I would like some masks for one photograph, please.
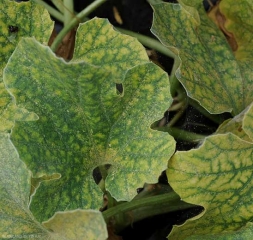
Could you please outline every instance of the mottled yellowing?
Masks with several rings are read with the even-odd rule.
[[[56,212],[80,208],[100,209],[103,193],[93,179],[92,172],[97,166],[108,164],[112,166],[105,184],[107,189],[116,199],[131,200],[136,194],[136,189],[145,182],[156,183],[157,177],[167,166],[168,160],[175,150],[175,143],[173,138],[166,133],[150,129],[151,124],[162,117],[172,100],[169,91],[169,83],[167,75],[154,64],[148,61],[145,50],[136,40],[113,31],[109,23],[104,20],[95,19],[82,25],[78,31],[75,56],[73,60],[67,63],[56,57],[50,50],[33,39],[22,39],[7,66],[4,80],[7,88],[15,98],[17,103],[34,112],[39,116],[39,121],[17,122],[12,133],[12,140],[22,158],[34,175],[39,176],[60,173],[62,178],[42,181],[29,206],[35,217],[40,222],[45,221]],[[117,52],[113,51],[113,57],[110,51],[102,53],[102,62],[96,62],[91,53],[98,54],[94,49],[102,43],[99,38],[102,32],[108,39],[107,48],[113,47]],[[85,46],[84,36],[89,33],[98,37],[94,38],[93,47]],[[116,83],[122,83],[124,92],[121,96],[116,93]],[[121,39],[126,40],[123,47]],[[102,23],[100,29],[96,23]],[[106,60],[120,59],[110,62]],[[86,28],[85,35],[82,27]]]
[[[177,76],[184,86],[189,96],[199,101],[204,108],[213,113],[230,112],[234,115],[238,114],[253,101],[252,92],[253,81],[252,78],[252,58],[241,58],[236,51],[236,58],[232,50],[226,40],[222,31],[213,24],[205,12],[201,3],[196,4],[192,1],[182,0],[180,3],[181,8],[176,10],[174,4],[168,3],[154,4],[154,22],[152,28],[152,32],[160,39],[162,43],[179,56],[178,66],[175,66],[183,73],[190,73]],[[247,46],[248,56],[252,56],[252,31],[248,30],[252,23],[246,23],[252,14],[251,8],[245,7],[250,3],[244,0],[238,11],[238,7],[232,0],[226,0],[222,2],[222,8],[230,21],[226,21],[225,26],[229,32],[233,32],[240,43]],[[189,7],[182,4],[192,5]],[[246,77],[245,71],[249,73]],[[195,78],[193,73],[199,77]],[[215,45],[212,43],[215,39]],[[240,52],[245,56],[244,52]]]
[[[30,182],[31,174],[25,164],[19,158],[17,151],[11,142],[8,134],[0,134],[0,180],[0,187],[1,191],[0,198],[1,211],[0,228],[1,238],[9,238],[8,235],[11,236],[15,235],[15,238],[21,238],[32,233],[35,234],[40,235],[42,239],[47,237],[47,231],[33,218],[32,214],[29,209]]]
[[[195,204],[203,205],[206,209],[204,216],[195,221],[191,221],[179,228],[175,228],[171,236],[172,239],[183,239],[194,234],[198,234],[200,239],[203,234],[218,233],[222,231],[237,229],[245,225],[251,219],[253,214],[251,197],[252,195],[251,191],[253,182],[253,144],[242,140],[233,134],[229,133],[230,134],[216,135],[207,138],[201,146],[197,149],[191,150],[187,152],[177,152],[169,162],[167,173],[169,181],[174,190],[178,193],[183,200]],[[218,208],[220,212],[213,211]],[[233,221],[233,225],[229,224]]]
[[[82,60],[95,65],[102,66],[112,72],[117,81],[120,81],[127,70],[135,65],[143,63],[148,62],[148,57],[145,50],[141,44],[135,39],[131,37],[121,34],[113,29],[111,23],[104,19],[95,18],[87,22],[79,25],[78,31],[76,37],[76,42],[74,54],[72,61],[78,61]],[[93,26],[97,26],[94,28]]]

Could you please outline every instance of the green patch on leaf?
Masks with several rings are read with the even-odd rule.
[[[172,239],[185,239],[191,236],[199,236],[195,239],[202,239],[202,235],[212,234],[216,234],[240,229],[252,219],[253,211],[252,203],[253,169],[253,143],[245,141],[230,133],[226,134],[220,134],[208,137],[198,149],[191,150],[187,152],[177,152],[169,162],[167,173],[168,179],[172,187],[180,196],[185,201],[194,204],[200,205],[205,208],[205,212],[192,219],[189,220],[182,226],[175,227],[170,237]]]
[[[166,168],[168,158],[173,154],[175,146],[174,139],[166,133],[151,130],[150,126],[154,121],[158,120],[171,101],[167,74],[152,63],[139,65],[130,69],[122,80],[123,90],[121,94],[116,90],[117,74],[115,79],[113,73],[104,68],[88,64],[82,61],[66,63],[62,59],[56,58],[49,48],[41,45],[33,39],[22,39],[9,62],[4,73],[4,81],[8,90],[14,96],[17,106],[35,112],[39,117],[38,121],[22,122],[17,122],[13,130],[12,139],[20,154],[22,160],[26,162],[34,177],[52,176],[59,173],[61,178],[42,182],[32,198],[31,210],[40,221],[45,220],[52,216],[55,211],[70,210],[81,208],[99,208],[101,204],[101,197],[103,193],[93,180],[92,173],[97,166],[107,164],[112,164],[106,183],[106,187],[117,200],[131,200],[136,193],[136,188],[142,186],[144,182],[156,182],[160,172]]]
[[[84,61],[91,64],[102,67],[112,72],[114,78],[120,82],[127,70],[132,67],[139,64],[148,62],[149,60],[145,50],[143,46],[136,39],[126,35],[121,34],[113,29],[113,26],[105,19],[101,19],[95,18],[78,26],[79,27],[76,36],[76,42],[74,54],[72,61]]]
[[[167,3],[153,4],[154,14],[154,20],[152,28],[152,32],[159,38],[161,42],[177,55],[179,60],[178,68],[175,74],[178,79],[184,86],[189,96],[197,101],[205,108],[212,113],[232,112],[233,115],[238,114],[252,102],[252,75],[252,60],[247,59],[242,60],[239,54],[234,55],[223,34],[213,22],[208,17],[204,10],[202,0],[188,1],[184,0],[177,4]],[[247,9],[247,4],[240,4],[240,11],[236,6],[232,16],[236,18],[244,13]],[[248,48],[253,49],[251,42],[247,42]],[[245,19],[251,13],[249,9],[246,17],[243,15]],[[252,34],[247,32],[249,38],[252,39]],[[229,4],[229,11],[231,9]]]

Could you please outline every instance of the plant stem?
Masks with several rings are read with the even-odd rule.
[[[178,120],[179,122],[179,120],[182,116],[183,115],[186,108],[187,108],[187,104],[185,105],[179,110],[177,112],[169,122],[168,125],[168,127],[171,127],[175,125]]]
[[[105,187],[105,183],[104,179],[101,179],[99,183],[98,184],[98,185],[103,192],[104,194],[106,191]]]
[[[63,0],[63,3],[65,7],[64,10],[64,26],[68,24],[72,19],[74,15],[74,9],[73,0]]]
[[[100,173],[102,177],[102,179],[104,179],[105,180],[108,174],[107,170],[105,166],[106,165],[100,165],[99,168]]]
[[[93,11],[102,4],[108,0],[96,0],[79,13],[65,26],[64,27],[56,37],[54,41],[51,46],[52,51],[56,51],[62,40],[66,34],[85,18]]]
[[[165,55],[174,59],[176,57],[174,53],[162,44],[159,41],[147,36],[140,34],[127,30],[120,28],[117,27],[116,29],[122,33],[123,33],[130,36],[137,38],[139,41],[141,43],[147,47],[148,47],[157,51]]]
[[[50,14],[52,16],[58,20],[62,22],[64,21],[64,17],[63,14],[58,11],[43,1],[41,0],[34,0],[36,3],[46,8],[47,10]]]
[[[197,134],[195,133],[179,129],[174,127],[165,126],[163,127],[155,127],[152,129],[160,131],[167,132],[175,138],[175,139],[182,140],[190,142],[198,142],[204,139],[204,138],[208,136],[206,135]]]
[[[170,76],[170,91],[172,96],[175,97],[178,92],[178,90],[182,88],[182,86],[178,79],[177,78],[175,74],[180,64],[180,62],[178,61],[180,61],[178,57],[175,57],[174,60],[174,62]],[[185,91],[184,88],[183,91]]]
[[[192,207],[193,205],[180,201],[179,197],[176,193],[172,191],[172,192],[168,193],[139,199],[128,202],[122,203],[103,212],[104,218],[108,225],[112,222],[114,223],[113,226],[117,233],[127,226],[134,222],[139,221],[150,216],[154,216],[159,214],[173,212],[179,210],[187,209]],[[117,220],[115,223],[115,219],[120,220],[119,223]]]
[[[218,124],[220,124],[224,121],[223,120],[219,115],[212,114],[210,113],[204,108],[196,101],[193,99],[189,98],[189,105],[191,105],[192,106],[206,117],[213,121],[214,122]]]
[[[64,13],[64,5],[62,5],[62,0],[58,1],[60,0],[51,0],[51,1],[61,13]]]
[[[108,205],[107,205],[108,207],[113,206],[114,206],[116,201],[115,200],[106,190],[105,183],[106,178],[108,174],[108,170],[105,165],[100,165],[99,168],[100,173],[102,177],[102,178],[98,184],[98,185],[104,193],[105,194],[107,195]]]

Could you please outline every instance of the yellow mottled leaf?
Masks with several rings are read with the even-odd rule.
[[[222,133],[226,133],[230,132],[236,135],[242,139],[246,141],[248,141],[252,142],[253,138],[252,134],[253,132],[252,124],[253,122],[253,104],[252,104],[246,108],[246,109],[236,116],[234,118],[230,119],[227,120],[220,125],[216,132],[216,134]]]
[[[33,111],[39,116],[38,121],[30,121],[16,122],[11,138],[18,150],[22,159],[32,171],[34,178],[45,179],[38,188],[35,180],[35,190],[30,207],[34,215],[41,221],[48,220],[56,211],[71,210],[79,208],[92,209],[97,209],[101,207],[101,200],[103,193],[93,179],[93,171],[98,165],[111,164],[105,183],[106,188],[116,200],[131,200],[136,194],[136,189],[146,183],[156,183],[159,175],[166,168],[168,158],[174,153],[175,141],[168,133],[151,130],[151,124],[160,118],[165,110],[172,100],[169,93],[169,80],[166,73],[154,64],[149,62],[135,66],[127,70],[120,82],[122,82],[123,93],[118,92],[116,86],[119,75],[103,67],[95,66],[82,61],[66,62],[56,57],[49,48],[42,45],[30,38],[23,38],[8,63],[4,73],[4,81],[8,90],[13,96],[18,107]],[[51,177],[57,174],[57,178]]]
[[[106,224],[104,220],[101,212],[92,210],[75,210],[73,211],[61,212],[57,212],[54,216],[47,221],[42,223],[46,228],[51,230],[51,234],[54,239],[65,240],[75,240],[79,239],[96,240],[106,240],[108,236],[107,231]]]
[[[36,4],[34,1],[18,3],[14,1],[4,0],[0,0],[0,30],[1,34],[0,39],[0,46],[1,50],[0,59],[0,123],[1,121],[0,132],[9,131],[13,126],[14,120],[18,120],[22,121],[37,118],[34,114],[29,115],[27,111],[17,108],[14,104],[10,95],[6,90],[2,80],[3,70],[12,54],[20,39],[27,36],[35,37],[39,41],[46,45],[53,29],[53,24],[47,11],[42,7]],[[25,114],[20,114],[22,112]]]
[[[73,57],[72,62],[79,61],[84,61],[90,63],[94,65],[100,66],[112,72],[112,73],[119,83],[127,70],[136,65],[148,62],[149,60],[144,47],[134,38],[126,35],[121,34],[117,31],[113,29],[113,27],[108,20],[104,19],[95,18],[91,20],[79,25],[76,37],[76,43]]]
[[[168,179],[172,187],[180,196],[186,202],[203,206],[205,211],[202,215],[189,220],[182,226],[174,227],[173,231],[169,237],[174,240],[183,239],[194,235],[199,236],[210,234],[216,234],[239,229],[252,219],[253,213],[252,196],[253,174],[253,144],[243,140],[233,134],[230,133],[226,134],[219,134],[206,138],[202,145],[198,149],[194,149],[187,152],[177,152],[169,162],[167,173]]]
[[[154,20],[152,28],[152,32],[157,36],[162,43],[177,55],[177,64],[175,74],[178,80],[182,83],[186,90],[189,97],[194,99],[211,113],[232,112],[233,115],[237,115],[251,103],[253,99],[252,90],[253,83],[252,64],[252,53],[253,46],[251,40],[253,36],[251,31],[247,24],[252,17],[252,13],[251,8],[252,4],[245,0],[238,7],[238,2],[232,1],[222,1],[221,4],[228,2],[226,6],[233,19],[239,19],[238,24],[234,29],[247,44],[247,52],[250,57],[242,59],[242,49],[234,54],[223,33],[212,21],[207,15],[204,9],[202,0],[180,0],[179,3],[163,3],[153,4],[154,14]],[[229,25],[232,21],[228,21],[227,25]],[[243,37],[246,33],[246,38]],[[248,2],[248,4],[243,3]]]

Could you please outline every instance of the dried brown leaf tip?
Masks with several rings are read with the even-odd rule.
[[[226,18],[221,12],[219,8],[219,2],[209,10],[208,15],[219,28],[223,33],[227,40],[232,50],[235,51],[238,49],[238,45],[236,40],[234,34],[230,32],[225,28]]]

